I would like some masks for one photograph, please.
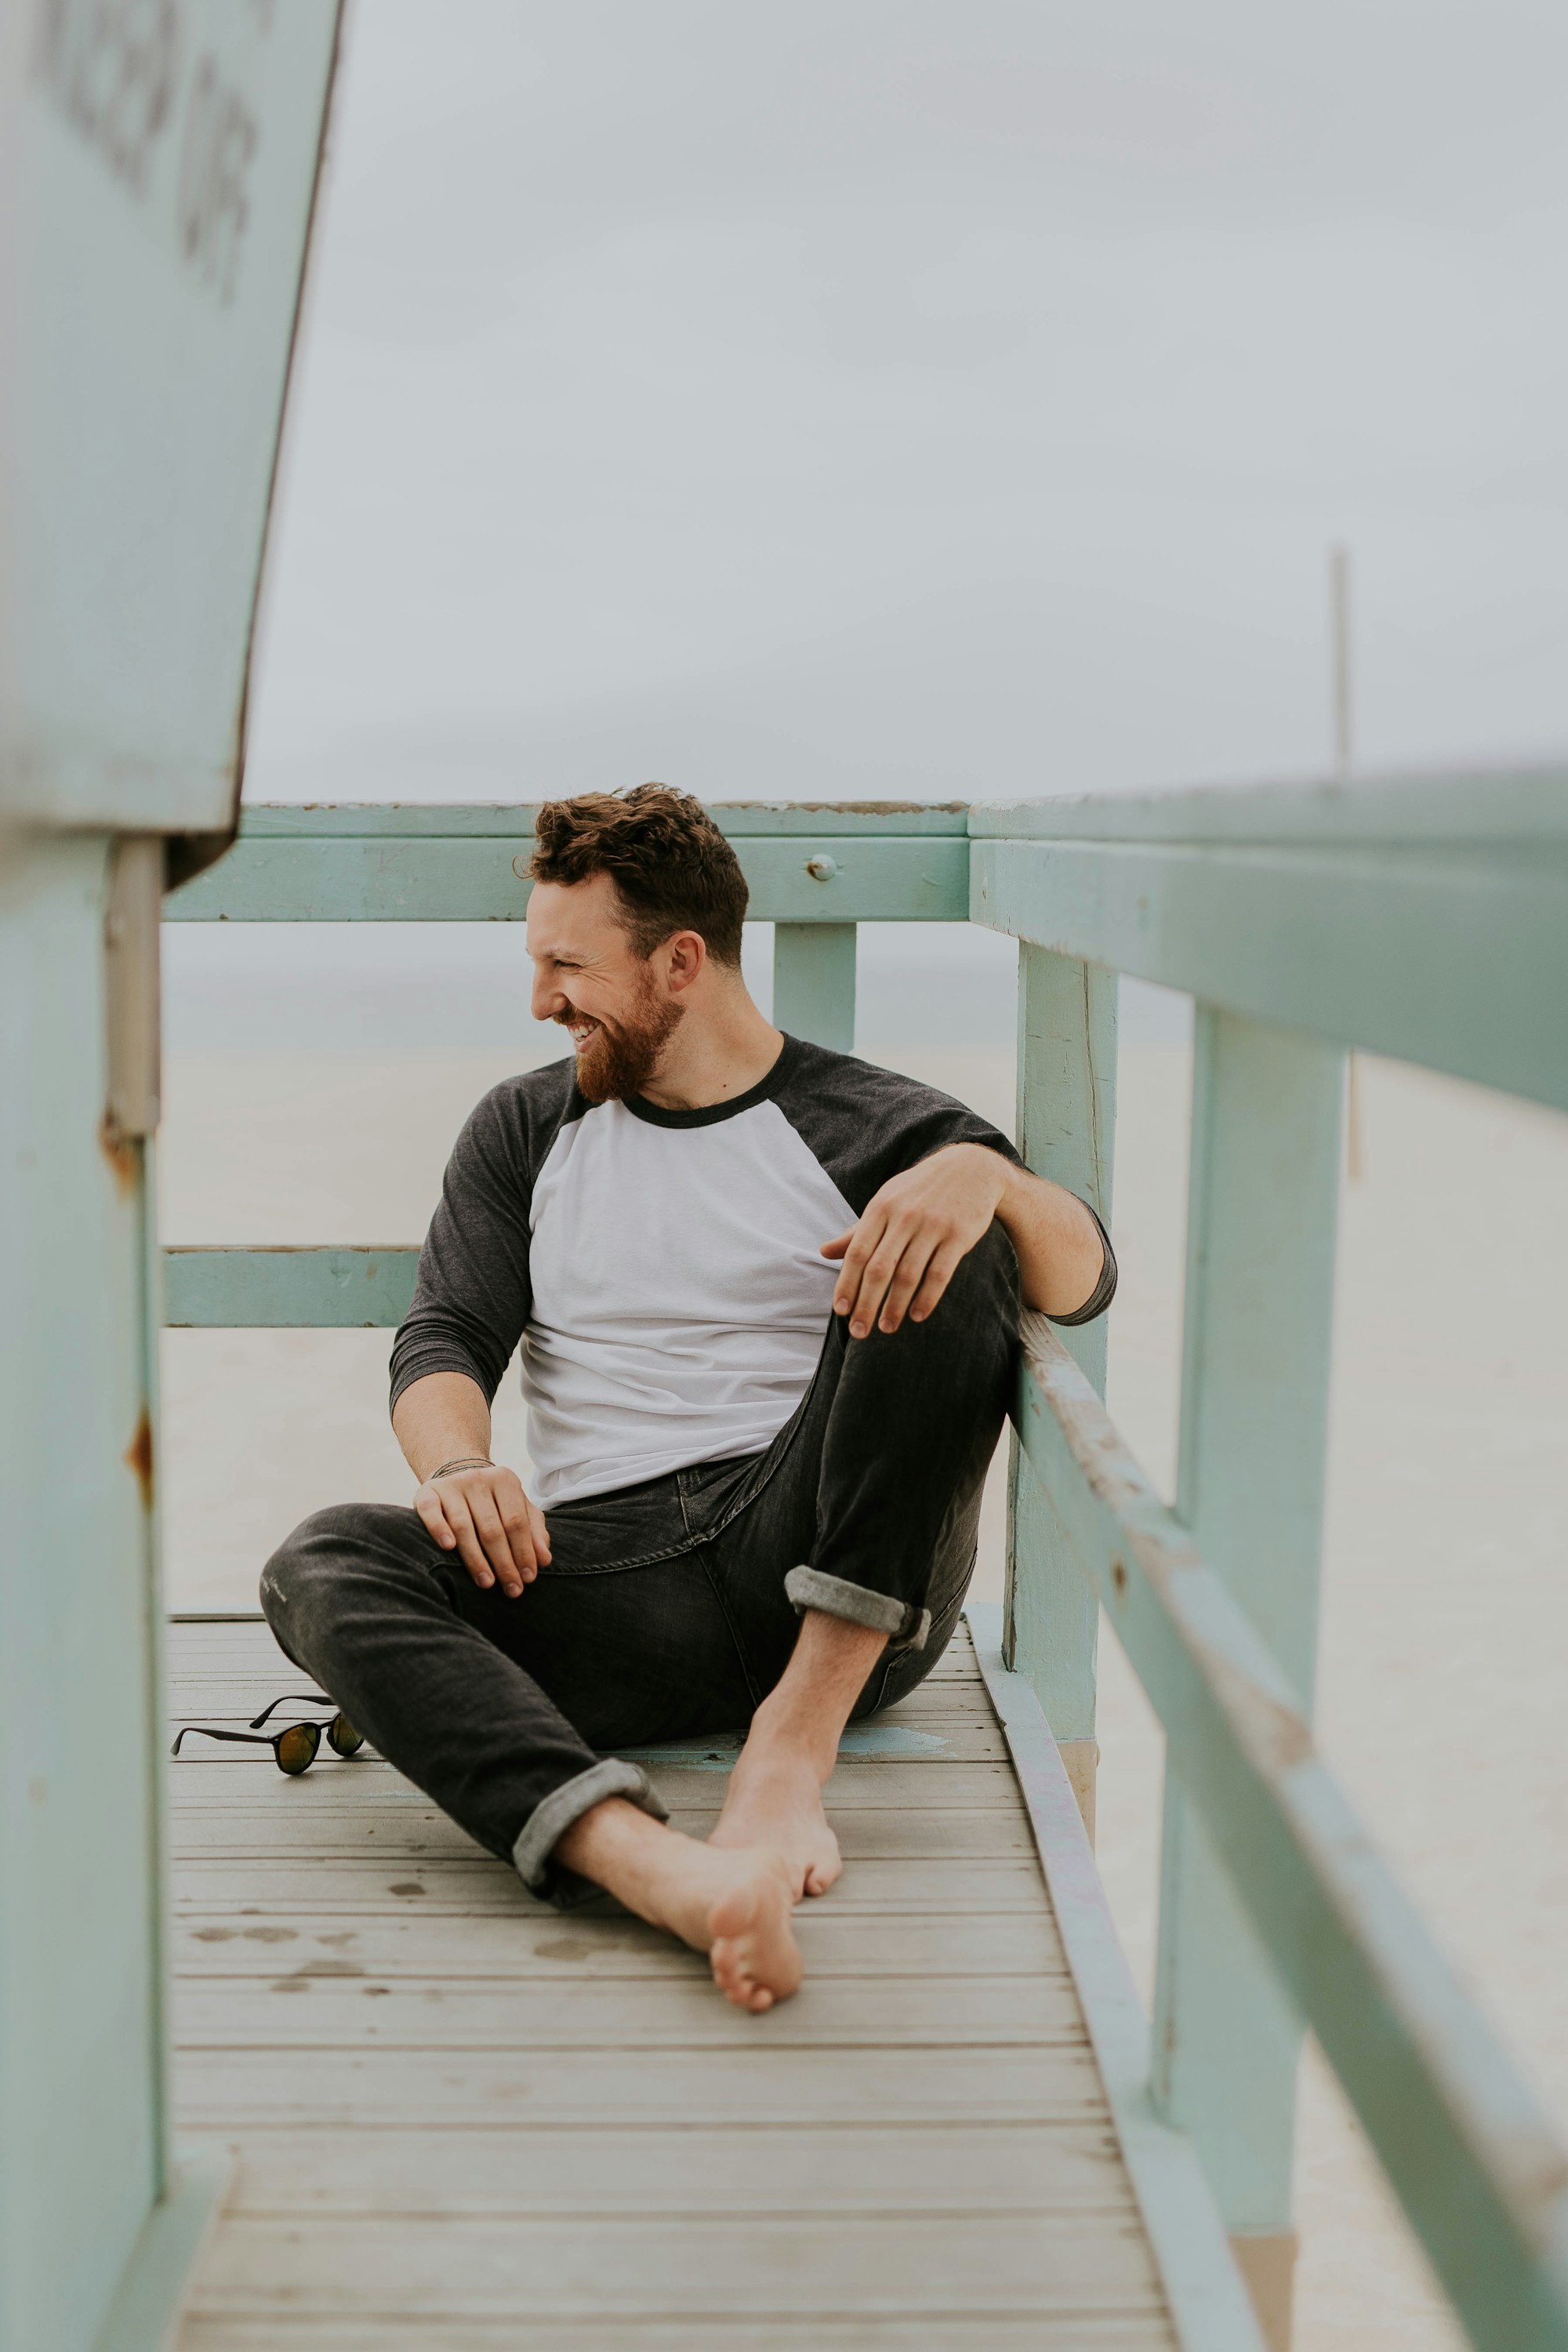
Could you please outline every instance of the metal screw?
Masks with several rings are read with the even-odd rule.
[[[825,882],[833,878],[838,871],[837,861],[830,856],[822,853],[806,860],[805,870],[816,881]]]

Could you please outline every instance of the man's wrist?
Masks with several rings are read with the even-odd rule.
[[[447,1461],[426,1474],[423,1483],[432,1483],[443,1477],[463,1470],[495,1466],[489,1456],[459,1456]]]
[[[992,1150],[990,1156],[998,1163],[1001,1172],[995,1215],[1011,1235],[1015,1222],[1024,1210],[1030,1177],[1028,1170]],[[981,1146],[975,1148],[986,1150],[990,1147]]]

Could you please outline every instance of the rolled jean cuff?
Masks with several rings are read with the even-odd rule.
[[[604,1759],[554,1789],[533,1811],[510,1850],[514,1865],[526,1885],[535,1894],[549,1894],[554,1875],[575,1876],[551,1864],[554,1845],[576,1822],[595,1806],[610,1798],[624,1797],[660,1822],[668,1819],[668,1811],[654,1793],[645,1772],[634,1764],[614,1758]]]
[[[930,1631],[931,1611],[846,1580],[807,1566],[797,1566],[787,1573],[784,1582],[785,1595],[798,1613],[813,1609],[888,1634],[896,1651],[923,1649]]]

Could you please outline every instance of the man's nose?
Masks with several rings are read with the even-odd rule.
[[[534,1021],[547,1021],[556,1018],[566,1007],[567,998],[559,985],[536,970],[532,983],[531,1011]]]

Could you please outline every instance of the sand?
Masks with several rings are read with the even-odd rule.
[[[1568,1618],[1568,1354],[1567,1119],[1421,1074],[1367,1060],[1363,1066],[1364,1170],[1343,1195],[1319,1711],[1325,1749],[1415,1896],[1560,2116],[1568,2120],[1568,1751],[1561,1732]],[[165,1236],[178,1242],[415,1242],[424,1231],[451,1137],[472,1101],[517,1062],[500,1050],[484,1053],[181,1053],[171,1060],[160,1171]],[[384,1419],[386,1333],[169,1333],[163,1360],[168,1598],[173,1607],[247,1607],[269,1547],[310,1508],[351,1496],[405,1500],[411,1485]],[[1173,1474],[1188,1058],[1178,1045],[1123,1047],[1115,1227],[1124,1276],[1111,1328],[1111,1408],[1129,1438],[1167,1492]],[[1308,2062],[1300,2157],[1301,2352],[1434,2352],[1459,2342],[1326,2070]],[[1130,1670],[1108,1639],[1102,1660],[1100,1860],[1123,1939],[1145,1989],[1152,1976],[1162,1740]],[[1011,1054],[990,1046],[881,1054],[1011,1124]],[[994,1479],[978,1591],[1000,1591],[1001,1494]],[[497,1412],[497,1447],[526,1472],[521,1411],[510,1387]]]

